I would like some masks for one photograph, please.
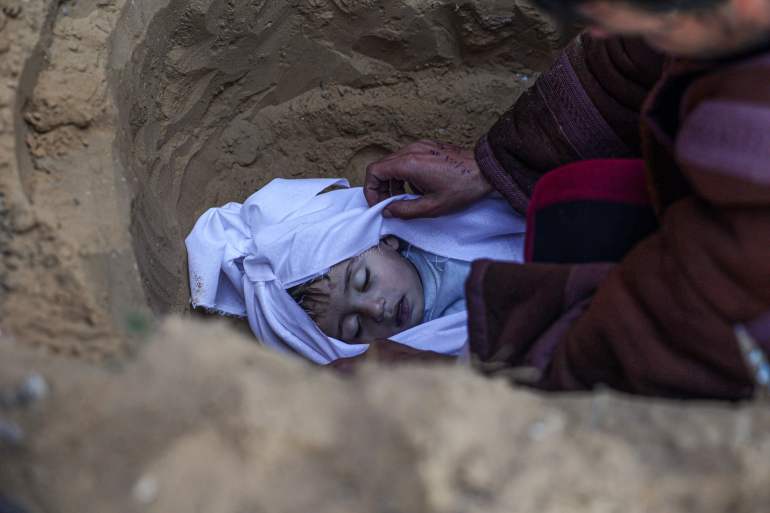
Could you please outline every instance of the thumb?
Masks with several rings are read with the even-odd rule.
[[[417,199],[411,200],[399,200],[389,205],[385,210],[385,215],[402,219],[412,219],[424,217],[435,217],[435,201],[428,197],[424,196]]]

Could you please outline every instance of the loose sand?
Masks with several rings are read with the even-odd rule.
[[[111,372],[60,359],[44,359],[0,350],[0,390],[22,382],[32,373],[44,374],[51,390],[47,397],[9,416],[23,428],[28,439],[14,447],[0,444],[0,492],[29,507],[29,513],[309,513],[766,513],[770,494],[770,411],[763,405],[729,408],[719,405],[640,401],[605,393],[579,397],[544,396],[512,388],[502,381],[490,381],[458,367],[371,369],[347,382],[308,364],[279,357],[211,324],[193,326],[169,323],[131,366]]]

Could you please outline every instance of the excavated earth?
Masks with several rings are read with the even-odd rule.
[[[359,184],[366,164],[412,141],[425,137],[469,145],[531,84],[564,42],[548,22],[520,0],[0,0],[0,511],[59,512],[207,511],[220,512],[566,512],[765,513],[770,499],[770,416],[762,405],[682,404],[624,398],[601,392],[574,397],[541,396],[456,368],[369,369],[349,380],[272,354],[211,320],[201,325],[190,319],[183,240],[198,215],[209,206],[241,200],[274,177],[345,177]],[[17,393],[23,383],[36,383],[33,394]]]

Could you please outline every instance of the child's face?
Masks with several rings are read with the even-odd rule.
[[[371,343],[378,339],[386,339],[421,323],[424,311],[424,295],[421,281],[415,267],[398,252],[398,240],[389,236],[377,247],[371,249],[359,256],[342,262],[331,269],[323,285],[329,295],[329,303],[322,315],[316,317],[316,322],[326,335],[351,343]]]

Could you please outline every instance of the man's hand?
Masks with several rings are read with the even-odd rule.
[[[404,194],[406,182],[422,197],[417,199],[392,203],[385,211],[385,215],[406,219],[422,217],[436,217],[459,210],[473,203],[492,191],[492,188],[480,171],[472,151],[452,145],[429,141],[421,141],[410,145],[387,157],[368,166],[364,187],[367,202],[372,206],[394,195]]]

